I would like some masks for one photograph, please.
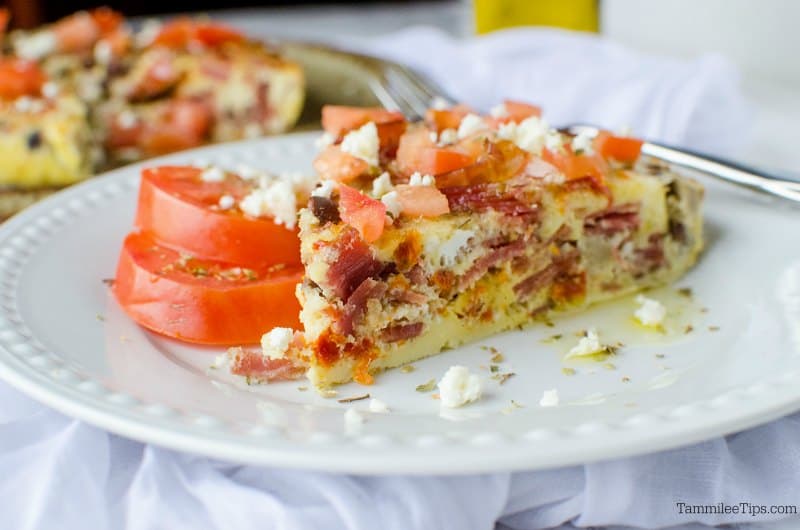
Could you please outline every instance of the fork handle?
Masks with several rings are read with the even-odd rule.
[[[766,173],[738,163],[684,149],[651,142],[645,142],[642,147],[642,153],[665,161],[675,165],[707,174],[741,186],[781,197],[800,204],[800,182],[794,181]]]

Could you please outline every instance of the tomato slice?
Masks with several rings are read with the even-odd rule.
[[[339,207],[340,216],[343,221],[356,229],[367,243],[375,242],[380,237],[385,227],[386,206],[380,201],[372,198],[351,187],[341,184],[338,189],[340,194]]]
[[[447,213],[450,211],[447,197],[435,187],[431,186],[420,186],[398,185],[395,189],[402,213],[407,216],[436,217]]]
[[[159,243],[180,249],[193,256],[257,269],[280,264],[296,265],[300,263],[300,247],[297,231],[275,223],[271,219],[246,216],[235,206],[224,210],[219,207],[220,198],[224,195],[232,197],[236,204],[252,190],[252,184],[232,174],[227,174],[221,182],[205,182],[201,178],[202,169],[183,166],[164,166],[143,169],[135,224],[141,230],[152,234]]]
[[[256,270],[234,267],[216,262],[182,258],[179,252],[159,245],[147,234],[133,233],[126,238],[119,259],[113,292],[127,314],[143,327],[164,335],[185,341],[207,344],[257,344],[264,332],[276,326],[299,328],[299,304],[295,296],[295,287],[302,280],[303,270],[300,266]]]
[[[176,48],[184,48],[193,44],[202,46],[215,47],[226,42],[244,41],[244,34],[224,24],[216,23],[195,21],[189,18],[180,17],[164,25],[159,33],[154,39],[153,44]]]
[[[15,99],[21,96],[39,96],[42,86],[46,80],[46,76],[35,62],[21,59],[9,58],[5,59],[0,59],[0,97],[6,99]]]
[[[632,163],[636,161],[640,154],[644,141],[636,138],[617,136],[613,135],[607,131],[600,131],[593,141],[593,145],[596,151],[603,157],[607,159],[613,159],[622,162]]]
[[[321,152],[313,162],[313,166],[319,175],[321,179],[327,179],[339,182],[349,182],[365,174],[369,171],[369,164],[365,161],[342,151],[338,146],[329,146]]]

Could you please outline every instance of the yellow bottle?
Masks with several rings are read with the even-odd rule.
[[[598,32],[598,0],[473,0],[476,32],[481,34],[504,28],[519,26],[551,26],[574,30]]]

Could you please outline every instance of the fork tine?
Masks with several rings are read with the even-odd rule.
[[[398,110],[407,117],[414,119],[418,117],[418,110],[415,105],[409,102],[401,91],[397,88],[396,84],[392,82],[384,76],[372,82],[373,90],[379,100],[388,102],[388,105],[384,103],[384,106],[390,109]]]
[[[414,110],[414,114],[420,117],[424,115],[428,107],[428,103],[426,95],[418,90],[415,86],[403,73],[392,68],[389,68],[386,73],[389,83],[397,92]]]
[[[402,65],[396,65],[398,70],[402,73],[409,83],[411,83],[420,93],[425,101],[426,106],[431,106],[434,100],[438,98],[446,100],[449,104],[454,102],[453,98],[449,97],[441,87],[426,76]]]

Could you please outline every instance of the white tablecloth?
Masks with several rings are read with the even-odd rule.
[[[357,477],[233,465],[174,452],[120,438],[52,412],[0,382],[0,528],[17,529],[299,529],[489,529],[495,526],[517,529],[553,528],[571,521],[575,526],[624,525],[652,528],[700,522],[711,524],[778,519],[780,515],[681,515],[675,502],[698,504],[800,504],[800,417],[790,417],[743,433],[681,449],[645,456],[550,471],[458,477]],[[749,110],[740,94],[736,71],[720,57],[708,56],[686,62],[639,55],[592,37],[547,31],[517,30],[465,43],[456,42],[437,32],[423,29],[347,44],[406,61],[429,74],[454,96],[479,108],[488,108],[503,96],[542,103],[554,125],[585,121],[613,128],[628,124],[640,135],[729,155],[747,141]]]

